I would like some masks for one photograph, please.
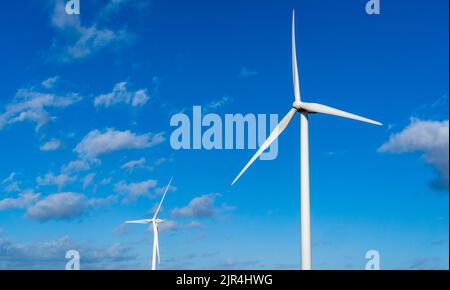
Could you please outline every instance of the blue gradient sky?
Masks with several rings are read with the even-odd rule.
[[[378,150],[391,136],[418,122],[434,122],[448,127],[448,1],[403,0],[383,1],[381,15],[367,15],[364,8],[366,1],[153,1],[133,0],[111,1],[81,1],[81,16],[67,16],[54,9],[59,1],[21,1],[2,3],[0,61],[0,117],[0,161],[0,219],[0,268],[64,268],[66,249],[79,249],[83,268],[149,268],[151,235],[143,226],[122,226],[123,220],[145,218],[159,200],[159,189],[173,176],[176,189],[168,193],[161,216],[171,221],[160,235],[162,268],[299,269],[299,121],[298,117],[279,139],[279,152],[277,160],[256,162],[232,188],[229,184],[253,154],[255,150],[173,150],[170,146],[170,116],[182,110],[189,115],[193,105],[212,106],[211,111],[222,116],[227,113],[286,114],[293,101],[291,70],[291,12],[295,8],[297,17],[297,48],[303,100],[334,106],[381,121],[385,126],[379,127],[329,116],[310,116],[311,201],[313,253],[313,267],[323,269],[364,269],[366,250],[379,250],[383,269],[448,268],[448,183],[438,188],[429,185],[440,175],[434,163],[445,163],[446,155],[439,155],[436,162],[426,162],[426,156],[434,147],[419,148],[403,155]],[[65,186],[39,185],[38,178],[50,172],[59,176],[62,165],[81,158],[74,148],[94,129],[104,133],[108,127],[138,135],[164,133],[165,141],[149,148],[118,150],[99,156],[90,169],[69,174],[75,180]],[[39,129],[34,121],[13,121],[7,115],[9,105],[20,102],[19,89],[77,99],[71,105],[44,108],[51,118]],[[69,213],[56,213],[44,220],[31,213],[36,204],[55,194],[73,192],[87,200]],[[119,82],[126,82],[129,92],[145,88],[149,101],[141,106],[122,103],[107,107],[94,106],[95,97],[109,93]],[[158,184],[133,202],[126,202],[117,185],[141,182],[154,179]],[[176,214],[195,198],[202,202],[207,213]],[[131,171],[120,168],[127,161],[146,159],[145,167]],[[44,151],[39,148],[54,137],[62,143],[56,150]],[[27,190],[40,196],[28,204],[19,198]],[[93,182],[83,189],[83,178],[94,173]],[[55,76],[56,84],[46,86],[41,82]],[[6,188],[16,181],[17,188]],[[102,199],[101,204],[86,203]]]

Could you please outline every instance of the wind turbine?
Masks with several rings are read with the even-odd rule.
[[[164,222],[164,220],[156,218],[160,210],[166,194],[169,188],[172,181],[172,177],[166,187],[161,200],[154,214],[153,218],[149,219],[136,220],[130,221],[126,221],[126,223],[141,224],[147,224],[152,223],[153,233],[154,233],[153,238],[153,244],[152,265],[152,270],[156,270],[156,256],[158,259],[158,264],[160,264],[159,244],[158,233],[158,224]]]
[[[274,129],[259,149],[242,170],[232,183],[232,185],[236,182],[249,167],[271,144],[286,128],[292,120],[296,112],[300,113],[300,136],[301,140],[300,153],[301,161],[300,165],[301,177],[301,236],[301,264],[303,270],[311,270],[311,248],[310,225],[310,188],[309,165],[309,151],[308,128],[308,118],[309,114],[319,113],[347,118],[382,126],[382,124],[376,121],[353,114],[317,103],[309,103],[302,101],[300,91],[299,77],[298,73],[296,52],[295,29],[295,11],[293,11],[292,22],[292,58],[293,80],[295,100],[289,112]]]

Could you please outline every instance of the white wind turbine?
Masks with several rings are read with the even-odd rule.
[[[235,179],[232,184],[233,185],[249,167],[271,144],[286,128],[292,120],[296,112],[300,113],[300,124],[301,130],[300,134],[301,140],[300,152],[301,162],[301,191],[301,264],[303,270],[311,270],[311,248],[310,225],[310,188],[309,165],[309,152],[308,129],[308,114],[320,113],[347,118],[378,125],[383,125],[376,121],[320,104],[303,102],[300,95],[300,88],[297,64],[295,36],[295,12],[294,10],[292,21],[292,56],[293,78],[295,100],[291,109],[271,133],[267,139]]]
[[[153,231],[153,244],[152,265],[152,270],[156,270],[156,256],[158,259],[158,265],[160,262],[159,246],[158,231],[158,224],[164,222],[164,220],[156,218],[160,210],[166,194],[169,188],[172,181],[172,177],[166,187],[161,200],[154,214],[153,218],[140,220],[126,221],[126,223],[143,224],[147,224],[152,223]]]

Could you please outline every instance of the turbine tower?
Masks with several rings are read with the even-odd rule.
[[[148,224],[152,223],[153,233],[153,243],[152,264],[152,270],[156,270],[156,256],[158,259],[158,264],[160,264],[159,244],[158,233],[158,224],[164,222],[164,220],[156,218],[160,210],[166,194],[169,188],[172,181],[172,177],[166,187],[161,200],[154,214],[153,218],[140,220],[126,221],[126,223],[143,224]]]
[[[302,101],[300,91],[299,77],[298,73],[296,52],[295,29],[295,10],[292,17],[292,58],[293,80],[295,99],[291,109],[271,133],[267,139],[234,180],[232,185],[236,182],[249,167],[271,144],[286,128],[292,120],[296,112],[300,113],[300,137],[301,141],[300,152],[300,159],[301,157],[300,168],[301,173],[300,180],[301,186],[300,190],[301,198],[301,265],[303,270],[311,270],[311,248],[310,225],[310,188],[309,163],[308,117],[311,114],[319,113],[347,118],[369,123],[382,126],[382,124],[376,121],[353,114],[317,103],[309,103]]]

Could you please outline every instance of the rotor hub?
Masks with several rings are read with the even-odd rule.
[[[296,100],[296,102],[295,100],[292,106],[294,108],[298,111],[301,111],[302,109],[302,104],[301,102]]]

